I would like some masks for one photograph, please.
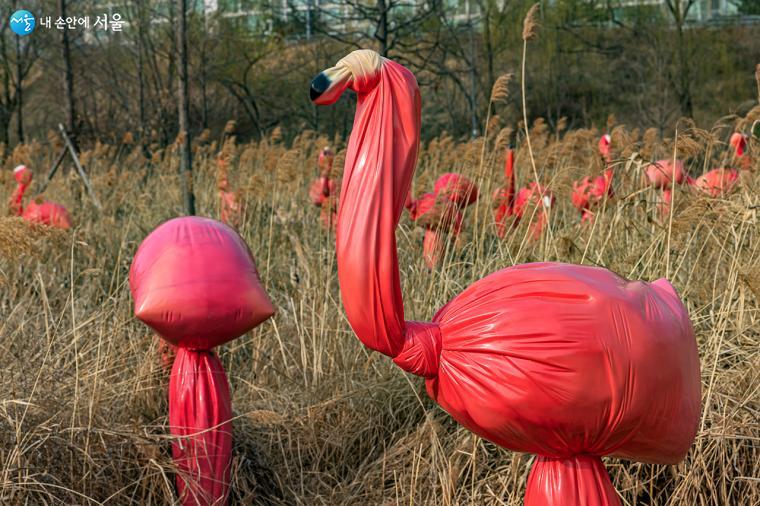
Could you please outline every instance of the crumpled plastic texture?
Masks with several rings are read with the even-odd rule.
[[[478,188],[466,176],[456,173],[445,173],[438,177],[434,185],[434,193],[445,198],[455,205],[457,208],[462,209],[476,202],[478,198]]]
[[[197,217],[183,217],[170,220],[155,229],[143,242],[136,253],[130,269],[129,280],[135,303],[135,315],[172,344],[190,349],[211,349],[243,334],[274,314],[274,309],[261,285],[258,273],[247,245],[232,228],[214,220]]]
[[[184,506],[226,504],[229,491],[232,439],[232,413],[228,383],[220,361],[210,349],[245,333],[272,315],[274,309],[260,282],[253,258],[246,244],[232,228],[214,220],[196,217],[183,217],[167,221],[149,234],[137,250],[130,269],[129,282],[135,304],[135,315],[176,348],[162,351],[162,361],[167,360],[172,350],[176,353],[169,383],[169,420],[171,433],[178,438],[173,444],[173,455],[179,469],[176,480],[180,500]]]
[[[347,152],[337,234],[340,287],[347,318],[358,338],[367,346],[388,355],[405,370],[425,377],[428,394],[460,423],[478,435],[508,449],[539,454],[526,494],[527,505],[615,505],[619,502],[599,457],[609,455],[651,463],[672,464],[684,458],[695,436],[700,410],[700,369],[695,338],[688,314],[672,286],[664,278],[651,283],[628,281],[603,268],[555,263],[529,264],[502,269],[478,281],[450,301],[428,322],[405,322],[400,286],[394,230],[404,205],[415,164],[420,128],[420,98],[414,77],[407,69],[374,53],[353,52],[328,72],[344,88],[351,85],[358,95],[357,113]],[[331,102],[341,93],[327,88]],[[537,186],[534,196],[548,196]],[[312,96],[321,105],[329,101]]]
[[[213,351],[200,351],[178,348],[170,376],[169,393],[169,419],[171,434],[176,437],[172,444],[172,455],[179,470],[176,482],[179,497],[185,505],[220,505],[226,503],[229,492],[232,444],[232,412],[229,388],[225,372],[218,358]]]

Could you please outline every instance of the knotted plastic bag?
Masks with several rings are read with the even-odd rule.
[[[135,303],[135,315],[152,328],[164,339],[177,347],[169,383],[169,420],[171,433],[176,438],[172,447],[174,460],[179,470],[176,481],[181,503],[186,506],[226,504],[229,492],[232,440],[232,411],[228,382],[221,363],[211,348],[242,335],[272,315],[274,309],[260,283],[254,261],[246,244],[231,227],[207,218],[184,217],[171,220],[156,228],[141,244],[133,260],[129,276],[130,286]]]

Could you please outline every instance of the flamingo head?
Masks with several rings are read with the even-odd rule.
[[[330,147],[326,145],[320,153],[318,159],[318,165],[320,170],[320,174],[324,176],[328,176],[332,168],[334,158],[334,154]]]
[[[371,90],[377,83],[379,79],[379,72],[383,64],[384,58],[374,51],[370,50],[357,50],[338,61],[336,65],[319,73],[311,82],[310,91],[310,100],[317,105],[328,105],[336,102],[346,89],[351,89],[357,93],[361,93]]]
[[[606,162],[610,162],[611,150],[611,136],[608,134],[604,134],[600,139],[598,145],[599,152],[602,157]]]
[[[30,184],[32,180],[33,176],[33,172],[28,168],[24,165],[20,165],[15,168],[13,172],[14,178],[18,184],[26,186]]]
[[[734,148],[736,156],[740,157],[744,155],[747,149],[747,137],[741,133],[736,132],[731,135],[729,142],[729,145]]]

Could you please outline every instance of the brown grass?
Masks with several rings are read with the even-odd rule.
[[[405,375],[386,358],[363,348],[348,328],[339,300],[332,236],[318,228],[319,210],[307,203],[306,186],[317,173],[316,155],[325,144],[336,146],[336,168],[341,168],[344,146],[307,131],[287,147],[275,136],[254,144],[226,144],[231,181],[249,201],[240,231],[254,252],[265,286],[279,309],[276,318],[218,350],[230,378],[235,416],[233,502],[239,504],[521,504],[530,457],[495,447],[458,426],[424,394],[422,379]],[[105,210],[98,215],[73,174],[60,175],[47,190],[47,197],[66,204],[78,226],[61,240],[53,240],[13,218],[0,222],[1,251],[38,253],[2,255],[0,415],[1,503],[8,504],[169,504],[175,499],[167,422],[166,377],[149,330],[133,318],[127,278],[131,258],[142,238],[160,222],[181,213],[176,154],[171,147],[146,161],[140,153],[102,144],[87,156],[87,167]],[[652,281],[668,272],[688,307],[696,330],[702,363],[703,411],[699,434],[685,462],[675,466],[657,466],[605,459],[624,504],[760,504],[760,404],[760,201],[757,172],[744,178],[740,191],[725,199],[708,199],[677,189],[673,217],[661,222],[656,210],[657,192],[640,186],[641,148],[672,155],[655,134],[639,135],[616,125],[613,135],[632,144],[614,148],[617,199],[607,203],[592,226],[582,228],[565,192],[572,179],[601,170],[595,146],[599,131],[552,132],[542,123],[531,130],[538,177],[552,186],[559,201],[550,218],[552,232],[536,243],[527,240],[527,219],[502,241],[494,237],[488,198],[468,209],[462,248],[447,247],[443,267],[428,275],[421,257],[421,232],[404,217],[397,233],[407,319],[431,318],[435,310],[473,281],[496,269],[522,262],[553,260],[603,265],[623,275]],[[428,188],[443,169],[460,171],[476,179],[485,196],[502,180],[504,132],[463,144],[445,136],[422,146],[415,187]],[[215,143],[198,146],[195,153],[195,184],[199,214],[217,216]],[[695,175],[720,157],[725,145],[708,146],[704,136],[689,135],[687,165]],[[40,146],[17,152],[40,175],[56,152]],[[518,185],[535,178],[524,143],[516,151]],[[4,199],[11,193],[11,180],[4,176]]]

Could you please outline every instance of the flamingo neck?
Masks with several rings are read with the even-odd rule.
[[[407,69],[389,60],[384,59],[376,85],[369,90],[357,93],[357,106],[354,124],[347,151],[336,229],[336,252],[341,295],[347,318],[354,332],[365,346],[395,358],[404,349],[407,339],[397,257],[395,233],[413,177],[419,146],[421,101],[416,79]]]
[[[514,162],[514,153],[512,149],[508,149],[505,164],[505,178],[507,186],[507,206],[510,211],[514,213],[515,197],[515,185]]]
[[[25,193],[28,188],[28,184],[19,183],[13,193],[11,198],[10,205],[12,213],[16,216],[21,216],[23,213],[23,198]]]

